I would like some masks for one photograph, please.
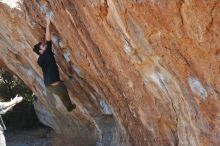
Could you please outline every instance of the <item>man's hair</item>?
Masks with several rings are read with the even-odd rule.
[[[34,46],[33,50],[36,54],[40,55],[40,51],[39,53],[41,42],[40,42],[35,45]]]

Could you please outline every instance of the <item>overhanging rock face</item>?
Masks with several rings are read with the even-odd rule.
[[[0,64],[18,75],[34,92],[38,97],[35,104],[35,108],[41,121],[52,128],[58,133],[69,136],[79,145],[144,146],[168,146],[172,145],[187,146],[220,146],[220,32],[220,2],[216,0],[208,1],[178,0],[174,1],[164,0],[125,0],[121,1],[111,0],[82,0],[78,1],[68,0],[40,0],[36,1],[24,0],[20,10],[16,9],[10,9],[7,5],[0,3]],[[42,40],[45,32],[45,15],[52,18],[53,45],[56,58],[61,74],[61,78],[66,81],[71,100],[77,104],[77,109],[71,113],[67,112],[60,101],[48,94],[43,83],[41,70],[36,63],[38,57],[32,51],[33,45]]]

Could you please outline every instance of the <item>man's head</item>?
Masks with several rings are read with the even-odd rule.
[[[46,45],[44,43],[40,42],[34,46],[33,50],[36,54],[40,55],[43,54],[46,49]]]

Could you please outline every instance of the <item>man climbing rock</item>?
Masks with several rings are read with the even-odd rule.
[[[2,119],[1,115],[6,113],[7,112],[12,109],[12,107],[19,103],[23,100],[23,97],[19,96],[17,96],[9,102],[0,102],[0,146],[6,146],[6,143],[4,135],[4,130],[6,130],[6,128]]]
[[[68,94],[68,92],[65,85],[64,84],[60,79],[58,67],[55,60],[54,55],[54,54],[52,51],[52,46],[50,30],[50,20],[47,16],[46,35],[46,42],[45,44],[41,42],[40,42],[34,46],[33,51],[39,55],[38,61],[37,61],[43,72],[44,82],[48,90],[53,94],[57,95],[61,100],[69,112],[76,108],[76,105],[72,103]]]

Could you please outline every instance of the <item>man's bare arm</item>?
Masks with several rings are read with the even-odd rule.
[[[15,106],[15,105],[16,104],[12,105],[1,111],[0,110],[0,114],[4,114],[10,110]]]
[[[15,98],[8,102],[1,102],[1,106],[4,110],[5,109],[7,108],[15,105],[23,100],[23,97],[16,96]]]
[[[12,100],[8,102],[1,102],[2,108],[5,109],[9,107],[13,106],[17,103],[13,100]]]
[[[46,41],[51,41],[51,37],[50,28],[50,18],[47,17],[46,20],[47,21],[46,28]]]

